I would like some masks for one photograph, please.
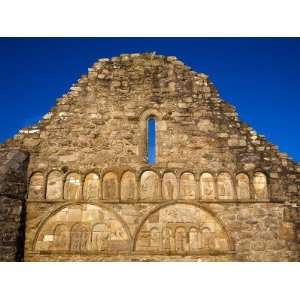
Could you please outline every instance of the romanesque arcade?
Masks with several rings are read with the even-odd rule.
[[[181,173],[168,171],[161,173],[151,170],[146,170],[141,172],[125,171],[120,175],[111,171],[103,173],[91,172],[87,174],[82,174],[75,172],[64,174],[60,171],[54,170],[47,174],[40,172],[35,172],[30,178],[28,197],[28,201],[41,201],[39,200],[54,201],[91,202],[97,201],[106,202],[156,202],[176,200],[182,200],[210,202],[215,201],[268,201],[269,197],[268,179],[266,174],[258,171],[251,174],[243,173],[231,174],[228,172],[221,172],[217,174],[206,172],[199,174],[187,171]]]

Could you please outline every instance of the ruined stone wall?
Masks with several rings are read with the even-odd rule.
[[[165,57],[153,54],[132,54],[98,61],[71,89],[69,93],[58,100],[56,106],[34,127],[22,130],[13,140],[8,141],[7,145],[17,145],[31,153],[27,177],[29,184],[27,207],[25,258],[31,260],[201,260],[283,261],[299,259],[299,236],[300,167],[250,127],[239,120],[235,108],[221,99],[215,87],[205,74],[195,72],[174,57]],[[147,164],[147,120],[151,117],[156,120],[156,163],[152,165]]]
[[[26,180],[27,174],[28,154],[18,150],[6,149],[2,149],[0,152],[0,261],[8,261],[21,260],[23,259],[24,245],[25,221],[25,198],[27,186]]]

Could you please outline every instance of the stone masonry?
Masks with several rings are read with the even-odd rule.
[[[27,175],[28,153],[25,153],[17,149],[12,149],[8,150],[2,149],[0,151],[0,261],[10,261],[21,260],[23,256],[24,246],[25,214],[25,199],[27,187]]]
[[[142,54],[125,54],[109,59],[100,59],[71,88],[69,93],[61,97],[51,111],[36,125],[22,130],[13,138],[0,146],[0,219],[1,225],[0,260],[21,260],[24,251],[24,261],[299,261],[300,221],[300,166],[238,118],[235,108],[221,99],[215,87],[206,74],[194,72],[175,57],[146,53]],[[154,119],[156,124],[156,164],[149,164],[147,157],[147,126],[149,118]]]

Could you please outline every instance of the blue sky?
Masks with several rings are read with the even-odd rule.
[[[122,53],[150,52],[155,51],[159,54],[176,56],[195,71],[206,73],[215,84],[224,100],[228,101],[236,107],[241,119],[257,130],[258,134],[264,134],[270,142],[277,144],[282,152],[286,152],[297,161],[300,162],[300,128],[299,124],[300,110],[300,38],[295,38],[0,38],[0,99],[1,103],[0,120],[0,143],[14,135],[20,129],[36,122],[54,106],[56,99],[66,92],[73,83],[99,58],[116,56]]]

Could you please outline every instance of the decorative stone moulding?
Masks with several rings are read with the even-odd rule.
[[[28,201],[43,201],[45,195],[45,200],[52,201],[84,201],[88,202],[92,201],[113,202],[158,202],[174,200],[185,200],[207,202],[223,202],[234,201],[245,202],[250,201],[255,202],[270,201],[267,175],[261,172],[255,172],[253,177],[245,173],[239,173],[233,176],[228,172],[222,172],[217,175],[213,175],[213,173],[205,172],[200,175],[195,176],[193,172],[185,171],[178,177],[179,170],[167,171],[157,170],[148,170],[142,171],[125,170],[120,178],[113,170],[108,172],[101,176],[90,172],[83,176],[74,171],[63,176],[61,171],[55,170],[45,175],[41,172],[34,172],[30,178],[28,197]]]

